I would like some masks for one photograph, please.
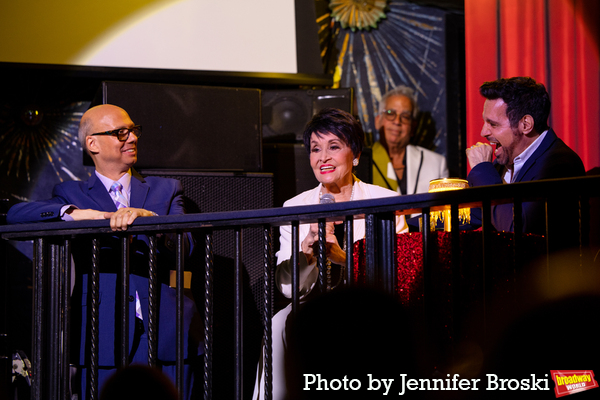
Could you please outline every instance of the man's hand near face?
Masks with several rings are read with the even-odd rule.
[[[492,162],[494,150],[492,146],[486,143],[477,142],[476,144],[465,150],[469,164],[472,169],[477,165],[483,162]]]

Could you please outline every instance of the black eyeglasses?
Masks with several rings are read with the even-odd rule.
[[[391,109],[390,109],[383,111],[383,115],[387,120],[392,121],[396,120],[398,114],[395,110]],[[412,114],[407,112],[405,113],[399,114],[401,122],[404,123],[410,123],[412,120]]]
[[[124,142],[128,140],[130,133],[133,133],[138,139],[141,135],[142,131],[142,125],[137,125],[130,128],[121,128],[110,131],[101,132],[99,133],[95,133],[89,136],[104,135],[116,136],[119,141]]]

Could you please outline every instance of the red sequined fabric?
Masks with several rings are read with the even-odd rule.
[[[463,297],[462,301],[479,300],[478,294],[482,289],[483,281],[482,268],[483,262],[482,231],[468,231],[460,232],[460,246],[459,265],[452,269],[452,257],[451,232],[431,232],[430,240],[432,263],[432,291],[442,297],[446,297],[449,302],[452,294],[452,276],[453,270],[460,275],[461,292],[467,292],[467,298]],[[423,305],[423,255],[422,232],[398,234],[396,238],[397,285],[396,289],[400,302],[407,306]],[[490,247],[494,255],[490,259],[491,265],[487,268],[488,278],[496,298],[508,295],[514,290],[513,284],[515,280],[514,235],[508,232],[490,232]],[[366,283],[365,268],[365,239],[354,243],[354,283],[362,284]],[[528,234],[523,236],[523,245],[527,250],[527,255],[530,260],[544,253],[545,239],[541,236]],[[470,300],[468,293],[474,295]]]

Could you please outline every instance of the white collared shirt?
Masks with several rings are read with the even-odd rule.
[[[515,157],[513,166],[512,170],[506,167],[503,175],[503,179],[504,183],[513,183],[520,170],[533,153],[535,152],[543,140],[549,130],[546,130],[535,139],[522,153]]]

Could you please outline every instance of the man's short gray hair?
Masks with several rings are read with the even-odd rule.
[[[403,85],[400,85],[384,94],[379,104],[379,113],[386,111],[385,106],[388,99],[393,96],[404,96],[408,98],[412,104],[413,114],[412,116],[415,120],[419,111],[416,97],[415,92],[413,89]]]
[[[91,132],[93,123],[91,118],[85,118],[80,124],[78,132],[78,138],[82,147],[85,151],[87,151],[87,147],[86,140],[87,136],[91,135],[94,132]]]

